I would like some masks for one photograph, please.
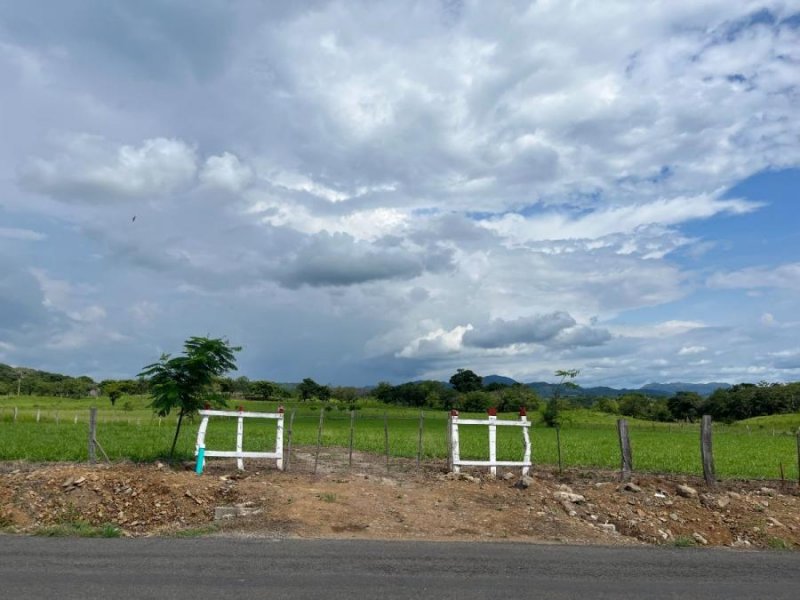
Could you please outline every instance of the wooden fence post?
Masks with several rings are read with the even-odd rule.
[[[318,428],[318,433],[314,464],[314,474],[318,473],[317,472],[319,457],[321,442],[323,428],[324,412],[324,408],[320,408],[320,416]]]
[[[424,412],[420,410],[419,423],[418,443],[417,454],[417,468],[419,469],[421,465],[421,460],[423,449],[423,443],[424,421]]]
[[[354,430],[355,414],[355,410],[351,409],[350,414],[350,419],[349,442],[348,463],[348,467],[352,469],[352,462],[354,443]]]
[[[452,457],[452,414],[448,414],[446,421],[446,433],[447,455],[447,468],[448,472],[453,472]]]
[[[797,451],[798,478],[798,486],[800,486],[800,429],[799,427],[796,435]]]
[[[96,436],[97,414],[97,407],[91,407],[90,410],[88,439],[88,458],[90,463],[96,463]]]
[[[559,474],[561,474],[563,466],[562,465],[561,441],[560,438],[560,426],[556,425],[555,429],[556,433],[557,448],[558,460],[558,466]]]
[[[701,423],[701,456],[703,468],[703,473],[706,484],[713,487],[716,483],[712,444],[712,419],[710,415],[703,415]]]
[[[620,447],[621,451],[621,480],[625,481],[629,479],[633,470],[632,455],[627,420],[625,419],[618,419],[617,423]]]
[[[295,416],[296,411],[296,407],[293,408],[289,418],[289,422],[287,434],[287,450],[285,459],[284,464],[284,471],[288,472],[290,464],[292,446],[293,432],[293,424]]]
[[[387,473],[389,470],[389,444],[388,421],[388,416],[386,412],[384,412],[384,427],[385,447],[386,467]]]

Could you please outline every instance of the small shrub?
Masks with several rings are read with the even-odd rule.
[[[122,406],[122,410],[125,411],[130,412],[134,410],[134,407],[132,402],[128,400],[124,402]]]
[[[105,524],[101,526],[94,526],[85,521],[78,521],[64,522],[54,525],[40,528],[35,531],[34,535],[49,537],[62,537],[117,538],[122,535],[121,529],[112,524]]]
[[[336,494],[332,493],[320,493],[318,496],[319,499],[325,502],[331,503],[335,502],[337,498]]]
[[[679,548],[692,547],[696,546],[697,544],[696,540],[690,536],[683,536],[678,536],[673,540],[672,545]]]
[[[180,530],[174,533],[174,537],[183,538],[194,538],[212,534],[217,532],[220,528],[216,525],[213,524],[209,525]]]
[[[772,537],[767,540],[768,545],[771,549],[778,550],[790,550],[793,548],[793,544],[791,542],[779,537]]]

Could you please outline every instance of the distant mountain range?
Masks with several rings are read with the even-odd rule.
[[[565,397],[618,397],[627,393],[644,393],[651,396],[671,396],[680,391],[694,392],[706,397],[719,388],[730,388],[730,384],[717,382],[705,383],[691,383],[683,382],[657,383],[653,382],[636,389],[626,388],[615,388],[603,386],[585,387],[580,386],[572,387],[566,386],[561,388],[561,395]],[[546,382],[531,382],[523,384],[533,389],[541,397],[548,398],[552,396],[558,384]],[[503,385],[512,385],[518,382],[511,378],[499,375],[489,375],[483,378],[483,384],[488,385],[495,383]]]

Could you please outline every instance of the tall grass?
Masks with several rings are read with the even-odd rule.
[[[148,409],[146,398],[123,397],[114,408],[99,400],[70,400],[25,397],[0,399],[0,460],[59,461],[86,461],[88,406],[99,405],[98,440],[112,460],[152,461],[165,458],[175,428],[175,416],[159,419]],[[775,420],[775,430],[763,419],[749,425],[714,425],[714,445],[717,474],[723,478],[778,478],[782,463],[786,477],[797,480],[796,438],[786,428],[795,422],[789,417]],[[701,474],[698,425],[694,424],[663,424],[628,419],[635,471]],[[615,416],[584,410],[569,411],[561,433],[563,465],[617,469],[620,461]],[[418,444],[419,410],[376,405],[356,411],[354,445],[358,451],[384,453],[384,413],[388,418],[390,455],[397,457],[416,457]],[[447,456],[447,414],[442,411],[424,411],[423,458],[440,460]],[[320,405],[287,404],[287,414],[294,410],[293,443],[295,447],[316,445]],[[544,426],[534,413],[532,433],[534,464],[557,464],[556,431]],[[347,447],[349,440],[350,412],[334,409],[325,411],[322,443],[326,446]],[[488,430],[481,426],[461,426],[461,458],[488,459]],[[275,446],[275,426],[273,421],[246,420],[244,442],[245,450],[263,450]],[[207,448],[234,449],[237,422],[224,418],[211,420],[206,437]],[[517,427],[498,427],[498,459],[519,460],[523,452],[522,434]],[[178,442],[177,454],[180,459],[192,459],[199,420],[186,421]],[[246,410],[275,411],[277,403],[240,402]],[[18,408],[16,421],[12,420],[14,405]],[[500,415],[500,418],[515,419],[517,415]]]

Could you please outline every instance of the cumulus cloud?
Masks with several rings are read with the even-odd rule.
[[[473,330],[472,324],[468,324],[464,326],[457,326],[450,330],[439,328],[413,340],[395,355],[402,358],[430,358],[448,354],[456,354],[461,350],[464,336]]]
[[[252,169],[241,162],[237,156],[226,151],[222,156],[212,156],[207,159],[199,175],[200,181],[207,186],[220,188],[235,192],[239,192],[251,182],[253,175]]]
[[[99,136],[80,135],[65,139],[61,153],[53,158],[33,158],[22,170],[21,181],[29,189],[58,198],[84,202],[98,202],[128,198],[142,198],[165,195],[190,182],[196,173],[196,158],[194,149],[181,140],[158,138],[144,140],[139,146],[123,145],[115,146]]]
[[[324,233],[315,236],[281,267],[277,276],[280,282],[289,287],[297,287],[302,285],[317,286],[344,286],[381,280],[402,279],[411,279],[420,275],[427,269],[437,271],[447,267],[449,260],[448,252],[432,253],[423,253],[419,251],[410,251],[401,247],[375,247],[357,241],[349,235],[339,233],[332,235]]]
[[[535,315],[530,317],[523,317],[510,321],[499,319],[494,320],[487,325],[466,334],[464,340],[466,344],[482,348],[494,348],[508,346],[513,344],[540,343],[551,339],[563,330],[576,324],[575,320],[567,312],[555,312],[548,314]]]

